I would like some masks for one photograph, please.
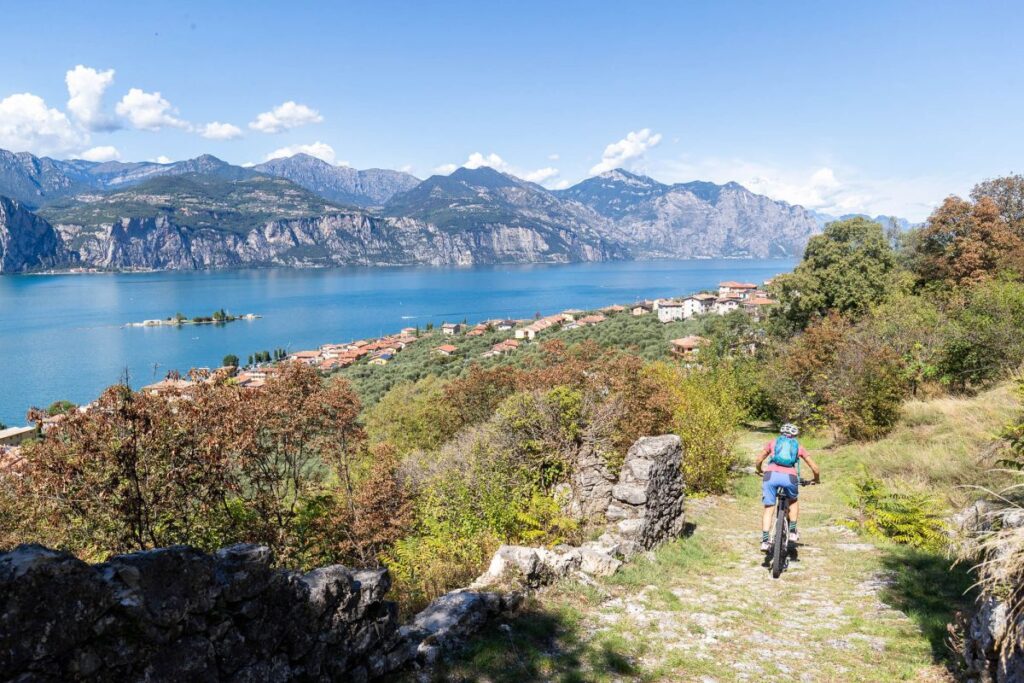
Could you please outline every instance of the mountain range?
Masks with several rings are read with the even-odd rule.
[[[799,255],[810,236],[822,229],[816,213],[751,192],[737,183],[698,182],[666,184],[618,168],[556,192],[488,167],[466,168],[421,180],[398,170],[341,168],[302,153],[251,167],[235,166],[209,155],[175,163],[63,161],[0,150],[0,272],[82,267],[109,269],[185,269],[279,265],[301,267],[341,265],[464,265],[488,263],[564,262],[638,258],[770,257]]]

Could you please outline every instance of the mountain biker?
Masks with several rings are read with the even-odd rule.
[[[776,502],[776,490],[780,487],[785,490],[790,500],[789,513],[789,537],[792,542],[799,542],[797,523],[799,516],[798,491],[799,487],[799,459],[804,460],[814,473],[814,483],[820,482],[820,471],[817,465],[802,446],[795,440],[800,431],[794,424],[786,423],[781,426],[779,437],[766,443],[756,462],[755,471],[762,475],[762,464],[767,458],[770,462],[763,470],[763,506],[761,544],[761,550],[766,551],[770,548],[769,533],[772,521],[772,512]]]

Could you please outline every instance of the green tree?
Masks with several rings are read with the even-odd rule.
[[[395,448],[399,458],[416,449],[432,450],[436,448],[453,435],[457,428],[455,413],[450,403],[446,400],[445,381],[431,375],[416,382],[403,382],[392,388],[365,416],[366,429],[372,444],[387,443]]]
[[[896,267],[896,257],[881,225],[866,218],[858,217],[828,224],[822,234],[812,237],[807,246],[803,260],[792,273],[776,278],[771,287],[781,303],[772,314],[773,329],[784,334],[805,328],[808,324],[832,311],[846,315],[859,316],[886,297],[897,284],[893,274]]]
[[[72,411],[77,408],[76,404],[66,400],[59,400],[54,402],[48,407],[46,412],[50,416],[54,416],[64,414]]]
[[[223,357],[222,366],[229,367],[238,367],[240,362],[238,356],[234,354],[229,354]]]

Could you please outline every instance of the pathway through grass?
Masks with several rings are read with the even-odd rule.
[[[750,475],[737,478],[732,495],[687,500],[687,514],[693,533],[631,563],[613,577],[593,584],[567,582],[543,592],[513,621],[493,625],[454,662],[438,673],[438,680],[491,681],[856,681],[947,681],[949,654],[944,645],[945,626],[970,583],[962,569],[950,569],[948,559],[864,538],[842,524],[851,515],[847,495],[866,452],[859,445],[829,450],[813,442],[809,444],[824,470],[824,485],[804,489],[799,556],[778,581],[772,579],[758,550],[760,480]],[[1005,399],[1009,392],[1002,389],[957,406],[947,402],[908,405],[908,424],[870,449],[917,449],[887,463],[921,477],[928,468],[949,466],[920,459],[921,449],[966,461],[1014,407],[993,409],[992,398]],[[748,457],[768,436],[750,431],[741,440],[740,451]]]

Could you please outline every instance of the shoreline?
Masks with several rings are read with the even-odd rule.
[[[762,259],[658,259],[642,261],[624,260],[605,262],[585,262],[570,264],[505,264],[485,266],[438,267],[412,266],[397,268],[343,267],[315,270],[321,273],[336,273],[339,278],[348,274],[374,276],[390,273],[408,273],[435,274],[423,282],[418,280],[402,281],[404,286],[419,285],[433,287],[444,281],[436,278],[446,278],[446,273],[458,274],[476,271],[497,273],[498,283],[505,274],[520,274],[531,281],[536,277],[563,269],[536,267],[542,265],[558,265],[577,272],[568,279],[594,280],[595,286],[581,293],[585,300],[581,305],[588,310],[606,306],[611,301],[635,302],[639,300],[677,296],[683,292],[712,288],[715,282],[736,278],[757,282],[791,270],[793,266],[791,260],[782,258]],[[196,367],[208,365],[228,348],[234,347],[243,361],[248,352],[243,353],[238,350],[242,345],[256,349],[273,349],[280,345],[290,350],[301,349],[313,349],[332,339],[376,339],[386,336],[385,331],[418,324],[421,328],[429,321],[495,318],[528,318],[536,312],[535,306],[525,304],[517,298],[521,293],[516,288],[503,297],[501,305],[496,301],[485,313],[473,302],[456,299],[466,309],[436,308],[417,300],[417,308],[411,309],[400,301],[401,297],[386,296],[380,304],[374,299],[367,298],[361,305],[373,307],[373,311],[397,307],[403,315],[387,315],[391,322],[364,324],[355,313],[349,314],[342,329],[304,322],[301,335],[296,335],[292,327],[283,322],[290,317],[275,307],[273,321],[268,328],[258,328],[269,332],[258,333],[256,327],[223,328],[233,335],[239,330],[248,341],[250,329],[258,339],[250,342],[226,344],[206,343],[200,352],[176,354],[189,358],[191,362],[171,356],[169,362],[161,358],[158,363],[151,357],[138,361],[127,353],[137,341],[149,335],[131,335],[125,338],[126,349],[119,366],[127,366],[132,361],[132,378],[148,381],[152,367],[160,367],[164,372],[169,367]],[[48,381],[48,390],[35,399],[28,398],[24,405],[47,404],[52,397],[67,398],[83,404],[91,400],[111,381],[105,379],[99,382],[72,380]],[[275,272],[292,277],[311,276],[310,269],[283,268],[219,269],[215,271],[166,271],[174,278],[178,272],[195,274],[182,276],[183,280],[201,283],[219,273],[232,277],[248,278],[246,271],[258,276]],[[19,425],[24,418],[20,400],[10,400],[5,408],[6,422]],[[149,337],[162,348],[169,343],[176,349],[187,344],[196,344],[200,330],[195,328],[192,335],[183,335],[194,339],[177,342],[156,341],[177,336],[160,334]],[[580,301],[575,294],[570,298],[555,295],[550,306],[544,306],[542,310],[560,310],[564,307],[575,307]],[[134,324],[125,324],[125,317],[109,326],[126,331],[129,327],[145,327],[141,318],[125,316]],[[183,332],[185,324],[196,324],[190,319],[182,321],[182,325],[163,319],[152,327],[174,327]],[[542,287],[525,286],[526,291],[543,294],[549,290]],[[336,292],[335,298],[348,291],[347,285]],[[391,281],[386,278],[380,281],[380,286],[390,286]],[[124,284],[132,283],[135,278],[124,278]],[[11,278],[6,281],[14,285],[19,278]],[[609,271],[606,283],[603,271],[606,267]],[[305,315],[309,306],[298,308]],[[310,327],[317,327],[317,334],[310,333]],[[335,290],[321,290],[317,284],[316,293]],[[448,291],[442,287],[442,296],[448,296]],[[300,287],[297,291],[306,292],[307,287]],[[620,290],[616,292],[604,292],[605,289]],[[215,300],[205,305],[218,305]],[[33,280],[23,278],[26,285]],[[89,392],[88,387],[94,384],[95,388]],[[114,369],[108,375],[114,378]],[[483,277],[494,279],[492,274]],[[157,379],[156,369],[152,378]],[[625,280],[617,279],[624,274]],[[562,282],[557,278],[551,282]],[[749,269],[757,272],[744,272]]]
[[[446,270],[465,270],[480,268],[591,265],[616,263],[703,262],[718,260],[740,261],[751,260],[772,262],[792,260],[800,257],[780,255],[763,257],[745,255],[724,255],[720,256],[670,256],[604,260],[598,261],[539,261],[433,265],[428,263],[370,264],[340,264],[300,266],[279,264],[247,265],[235,267],[186,269],[164,268],[103,269],[99,268],[12,272],[0,273],[0,277],[11,276],[117,275],[153,274],[158,273],[216,273],[273,270],[312,271],[357,269],[361,270],[422,269],[435,271]]]

